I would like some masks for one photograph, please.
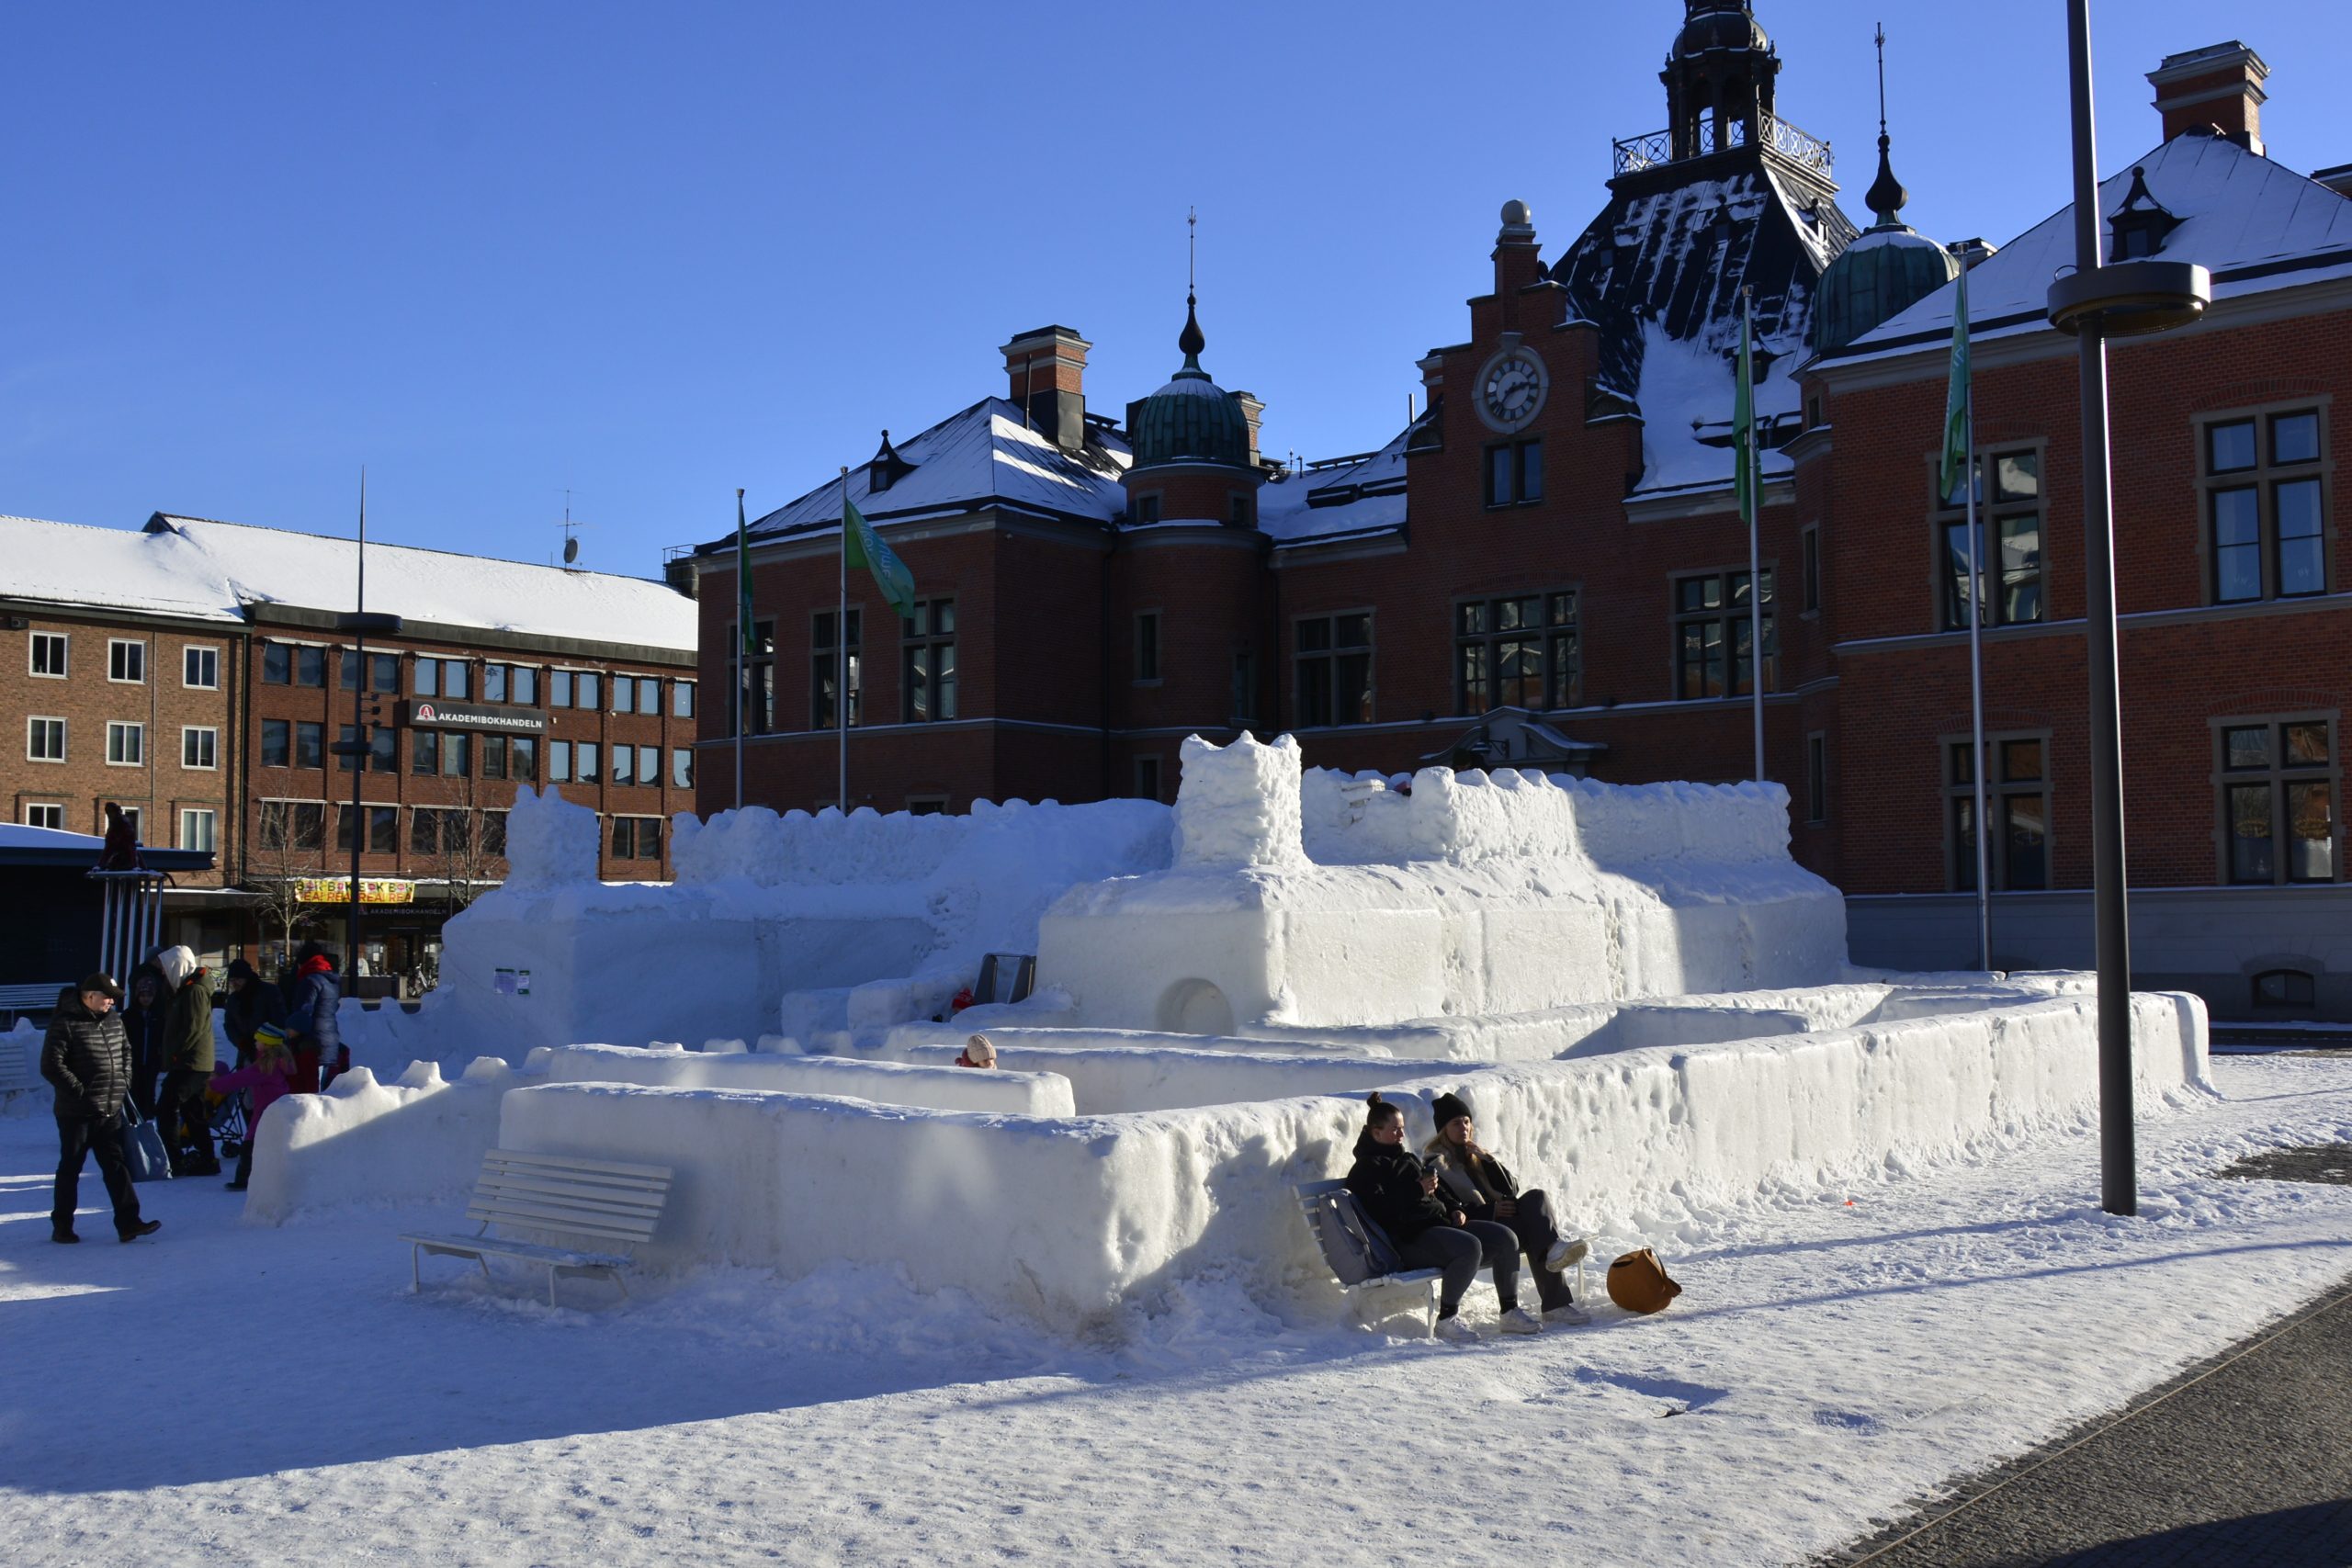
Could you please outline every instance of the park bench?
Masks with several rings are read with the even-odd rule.
[[[29,984],[0,985],[0,1028],[11,1028],[17,1020],[34,1014],[48,1014],[54,1010],[64,983],[36,983]]]
[[[0,1036],[0,1095],[32,1089],[42,1083],[37,1063],[42,1042],[37,1036],[28,1043],[17,1038]]]
[[[421,1290],[420,1258],[425,1253],[476,1258],[489,1279],[489,1258],[503,1258],[547,1268],[550,1306],[556,1304],[556,1280],[561,1274],[603,1274],[628,1295],[622,1271],[632,1264],[632,1249],[651,1238],[672,1184],[672,1168],[494,1149],[486,1155],[465,1217],[481,1224],[475,1236],[414,1233],[399,1238],[412,1243],[412,1289]],[[487,1234],[492,1224],[579,1242],[577,1248],[494,1238]]]
[[[1364,1304],[1388,1292],[1406,1292],[1419,1294],[1427,1315],[1427,1333],[1434,1336],[1442,1274],[1437,1269],[1385,1269],[1382,1266],[1395,1258],[1394,1247],[1340,1179],[1330,1179],[1300,1184],[1295,1190],[1303,1212],[1325,1259],[1361,1321]],[[1577,1258],[1575,1294],[1581,1302],[1585,1286],[1584,1260]]]

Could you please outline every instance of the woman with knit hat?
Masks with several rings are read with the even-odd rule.
[[[1505,1334],[1540,1333],[1543,1321],[1517,1304],[1519,1237],[1507,1226],[1487,1219],[1474,1219],[1440,1196],[1438,1176],[1407,1147],[1401,1108],[1374,1092],[1369,1098],[1368,1120],[1354,1146],[1354,1163],[1345,1182],[1372,1220],[1384,1229],[1407,1266],[1442,1269],[1437,1335],[1453,1343],[1474,1343],[1478,1336],[1457,1317],[1460,1302],[1480,1269],[1491,1267]]]
[[[1547,1194],[1541,1190],[1521,1190],[1506,1167],[1476,1141],[1474,1122],[1467,1103],[1448,1092],[1434,1100],[1431,1111],[1439,1131],[1425,1147],[1435,1160],[1443,1197],[1472,1219],[1497,1223],[1510,1229],[1532,1263],[1544,1322],[1581,1325],[1590,1320],[1576,1304],[1563,1272],[1585,1256],[1587,1243],[1562,1238],[1550,1213]]]

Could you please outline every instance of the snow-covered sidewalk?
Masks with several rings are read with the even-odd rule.
[[[1437,1555],[1469,1562],[1773,1563],[1834,1546],[1928,1491],[2119,1403],[2352,1272],[2352,1189],[2215,1179],[2211,1174],[2255,1147],[2352,1138],[2352,1061],[2260,1055],[2213,1063],[2225,1100],[2142,1127],[2143,1213],[2131,1222],[2100,1215],[2090,1129],[1976,1165],[1888,1175],[1851,1192],[1789,1191],[1651,1238],[1688,1292],[1659,1318],[1629,1320],[1602,1303],[1590,1327],[1462,1349],[1332,1327],[1288,1328],[1216,1288],[1197,1289],[1117,1348],[1049,1339],[950,1295],[917,1295],[886,1272],[845,1269],[793,1283],[718,1271],[612,1306],[593,1280],[565,1285],[566,1308],[550,1312],[523,1280],[494,1291],[446,1259],[416,1299],[396,1231],[455,1219],[449,1210],[359,1209],[262,1230],[235,1224],[236,1200],[208,1180],[141,1189],[161,1236],[125,1248],[87,1212],[78,1249],[45,1239],[51,1130],[46,1115],[0,1122],[0,1532],[11,1564],[365,1561],[439,1564],[694,1562],[1223,1561],[1336,1563]],[[1492,1291],[1480,1283],[1472,1314],[1491,1333]]]

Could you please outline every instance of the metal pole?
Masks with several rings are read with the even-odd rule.
[[[1963,392],[1968,465],[1964,472],[1967,497],[1969,648],[1972,702],[1972,776],[1973,780],[1974,867],[1980,945],[1980,968],[1990,971],[1989,869],[1989,833],[1986,773],[1990,770],[1984,738],[1981,636],[1984,576],[1979,540],[1978,475],[1972,373]],[[1966,309],[1965,257],[1959,299]]]
[[[1749,345],[1742,356],[1741,373],[1748,377],[1749,420],[1743,439],[1746,445],[1749,560],[1748,589],[1750,604],[1751,679],[1754,778],[1760,784],[1765,778],[1764,705],[1765,645],[1761,625],[1760,528],[1761,495],[1760,453],[1756,437],[1752,364],[1752,302],[1743,299],[1743,345]]]
[[[353,654],[355,674],[353,707],[355,744],[363,749],[348,755],[353,770],[350,869],[344,973],[347,982],[356,977],[362,933],[360,863],[366,819],[362,794],[368,755],[365,750],[368,738],[364,709],[368,682],[364,624],[365,597],[366,488],[364,465],[361,475],[358,525],[355,633]]]
[[[2095,316],[2084,322],[2080,337],[2081,427],[2086,584],[2086,660],[2089,676],[2089,739],[2101,1122],[2102,1207],[2112,1214],[2137,1213],[2124,811],[2118,674],[2119,633],[2115,603],[2106,356],[2102,325]],[[2086,275],[2101,266],[2100,211],[2093,107],[2088,0],[2068,0],[2076,270]]]
[[[751,700],[748,662],[744,652],[753,633],[753,626],[738,624],[734,643],[735,679],[734,807],[739,811],[743,807],[744,753],[745,733],[749,725]],[[737,619],[740,624],[747,619],[744,611],[751,599],[741,580],[737,582]],[[745,491],[739,487],[739,536],[742,531],[742,508]],[[738,568],[739,579],[745,570],[744,553],[739,537]]]
[[[845,818],[851,809],[847,789],[846,748],[849,701],[846,575],[846,558],[849,533],[848,468],[844,467],[840,470],[843,493],[838,605],[835,630],[837,673],[836,698],[837,737],[837,806]]]

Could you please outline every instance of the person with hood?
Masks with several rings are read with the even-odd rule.
[[[225,973],[227,994],[221,1009],[224,1032],[236,1052],[236,1066],[241,1069],[249,1064],[254,1055],[255,1032],[264,1024],[282,1024],[287,1015],[284,995],[276,985],[261,979],[251,964],[242,957],[230,962]]]
[[[217,1174],[220,1168],[211,1136],[205,1092],[216,1060],[212,1014],[214,987],[210,972],[199,964],[191,949],[180,944],[165,949],[156,958],[173,987],[168,1007],[164,1010],[162,1041],[164,1079],[158,1095],[156,1118],[175,1177]]]
[[[126,1033],[131,1055],[129,1096],[143,1120],[154,1121],[156,1111],[156,1089],[164,1066],[164,1039],[171,986],[158,952],[141,964],[130,977],[128,998],[118,1018]]]
[[[70,1245],[81,1240],[74,1228],[81,1171],[86,1156],[95,1154],[111,1203],[118,1237],[127,1243],[160,1230],[160,1222],[142,1219],[125,1156],[123,1108],[130,1079],[130,1047],[120,1016],[114,1011],[123,989],[110,976],[94,973],[61,998],[44,1039],[40,1066],[43,1077],[53,1086],[61,1149],[52,1198],[52,1242]]]
[[[342,993],[332,959],[314,944],[306,944],[291,990],[287,998],[287,1026],[297,1066],[296,1092],[318,1092],[349,1066],[349,1052],[340,1042],[337,1013]]]
[[[1372,1220],[1385,1231],[1408,1266],[1442,1270],[1436,1334],[1454,1343],[1475,1343],[1477,1334],[1457,1317],[1461,1301],[1481,1268],[1491,1267],[1505,1334],[1535,1334],[1543,1328],[1542,1319],[1516,1303],[1520,1240],[1510,1228],[1490,1219],[1474,1219],[1440,1196],[1437,1172],[1407,1148],[1401,1108],[1373,1092],[1366,1123],[1354,1146],[1354,1163],[1344,1183]]]
[[[1543,1318],[1548,1323],[1586,1324],[1589,1317],[1577,1306],[1563,1272],[1586,1254],[1586,1242],[1562,1238],[1549,1212],[1547,1193],[1541,1190],[1521,1190],[1507,1168],[1475,1139],[1475,1124],[1468,1105],[1453,1093],[1438,1095],[1431,1107],[1439,1133],[1424,1147],[1436,1163],[1442,1199],[1471,1218],[1496,1222],[1510,1229],[1526,1254],[1535,1278]]]
[[[233,1179],[225,1184],[228,1190],[243,1191],[249,1183],[261,1119],[269,1107],[293,1090],[296,1066],[281,1025],[274,1022],[262,1024],[254,1034],[254,1062],[232,1072],[216,1067],[209,1088],[223,1094],[243,1090],[248,1094],[247,1129]]]

